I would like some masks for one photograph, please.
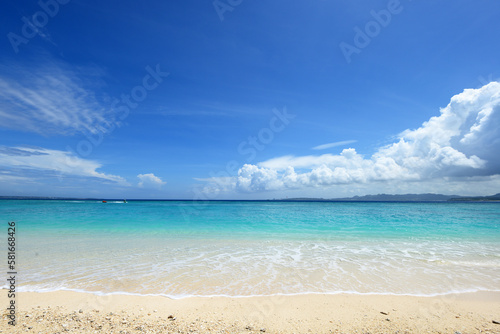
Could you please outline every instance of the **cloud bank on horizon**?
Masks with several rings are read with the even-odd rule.
[[[433,117],[414,130],[406,130],[399,134],[398,141],[378,149],[372,156],[368,157],[358,154],[354,148],[346,148],[339,154],[330,154],[299,156],[289,155],[277,157],[255,164],[245,164],[238,171],[238,175],[230,178],[210,178],[203,187],[203,193],[216,194],[231,192],[244,192],[279,191],[287,189],[301,189],[350,185],[368,185],[383,182],[395,184],[403,182],[426,183],[442,182],[485,181],[499,180],[500,168],[500,94],[500,82],[492,82],[478,89],[466,89],[461,93],[452,97],[450,103],[440,111],[440,115]]]

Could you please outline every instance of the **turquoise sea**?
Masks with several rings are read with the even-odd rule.
[[[4,224],[4,236],[0,235],[0,249],[7,249],[7,222],[16,221],[18,287],[22,291],[76,290],[101,294],[118,293],[161,295],[172,297],[225,295],[232,296],[314,293],[367,293],[421,295],[432,295],[483,290],[500,291],[500,204],[494,203],[272,202],[233,201],[223,202],[157,201],[110,201],[0,200],[0,215]]]

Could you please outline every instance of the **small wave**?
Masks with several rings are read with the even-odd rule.
[[[102,291],[93,291],[82,289],[60,288],[47,288],[25,287],[19,289],[19,292],[27,292],[44,293],[62,291],[76,292],[102,296],[123,295],[151,297],[164,297],[175,300],[190,298],[213,298],[217,297],[230,298],[245,298],[262,297],[285,296],[321,295],[348,295],[371,296],[398,296],[421,297],[435,297],[460,294],[487,292],[500,293],[500,290],[496,290],[475,288],[459,290],[454,290],[432,293],[406,293],[384,292],[361,292],[349,290],[329,291],[325,292],[315,291],[308,291],[292,293],[253,294],[248,295],[214,294],[205,295],[201,294],[175,294],[153,293],[138,293],[123,291],[104,292]],[[8,286],[2,286],[1,289],[8,289]]]
[[[471,261],[448,261],[449,264],[467,267],[474,267],[493,268],[500,268],[500,264],[497,260],[496,262],[492,261],[483,261],[485,262],[477,261],[479,262]]]

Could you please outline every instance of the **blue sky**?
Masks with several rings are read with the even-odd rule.
[[[0,85],[0,195],[22,195],[121,198],[251,199],[297,197],[336,197],[383,193],[437,193],[474,195],[500,192],[500,163],[495,153],[500,149],[500,68],[499,1],[287,1],[259,2],[246,0],[115,2],[44,0],[36,1],[12,1],[1,4]]]

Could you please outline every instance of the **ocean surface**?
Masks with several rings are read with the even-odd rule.
[[[174,298],[190,296],[241,296],[313,293],[338,293],[428,295],[485,290],[500,291],[500,203],[423,203],[295,202],[238,202],[140,201],[120,202],[41,200],[0,200],[0,216],[4,226],[0,241],[0,249],[7,253],[7,222],[16,221],[18,289],[22,291],[43,291],[66,290],[85,291],[99,294],[124,293],[168,296]]]

